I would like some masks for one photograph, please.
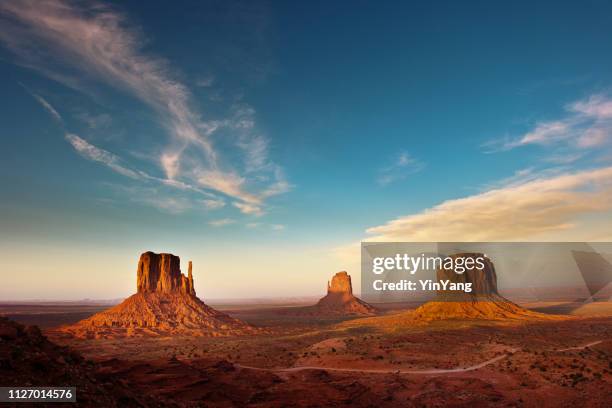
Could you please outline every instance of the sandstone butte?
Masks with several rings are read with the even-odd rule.
[[[455,283],[472,283],[472,292],[468,293],[463,292],[459,294],[451,292],[439,291],[435,300],[427,302],[414,311],[414,317],[420,320],[457,319],[490,319],[494,320],[515,319],[545,318],[550,319],[555,317],[522,308],[499,294],[497,284],[497,276],[493,262],[483,254],[477,253],[459,253],[451,256],[451,258],[464,257],[484,257],[484,267],[480,269],[476,268],[460,274],[452,270],[440,269],[436,271],[438,280],[449,280]]]
[[[129,336],[164,335],[222,336],[229,335],[240,335],[255,332],[255,328],[239,320],[233,318],[208,306],[197,297],[195,292],[191,261],[189,264],[187,277],[180,272],[180,257],[166,253],[157,254],[152,252],[145,252],[140,257],[137,270],[137,293],[126,299],[120,304],[92,316],[73,325],[60,328],[59,332],[82,338],[99,338]]]
[[[327,294],[317,302],[314,308],[319,314],[348,315],[372,315],[376,313],[377,309],[353,295],[351,277],[347,272],[342,271],[335,274],[332,279],[327,285]]]

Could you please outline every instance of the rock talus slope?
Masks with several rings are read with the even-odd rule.
[[[484,257],[484,267],[467,270],[463,273],[457,273],[451,269],[447,270],[442,268],[437,271],[437,280],[448,280],[454,283],[471,283],[472,292],[462,292],[438,291],[436,300],[426,303],[415,310],[414,314],[417,319],[428,320],[455,318],[507,319],[553,318],[547,315],[535,312],[522,308],[499,294],[497,284],[497,275],[492,261],[481,253],[459,253],[451,256],[451,258],[466,257]]]
[[[124,336],[185,334],[197,336],[217,336],[246,334],[256,330],[249,325],[231,317],[208,306],[196,296],[193,282],[192,263],[189,262],[188,277],[182,274],[180,268],[180,258],[171,254],[146,252],[140,256],[137,271],[137,293],[126,299],[122,303],[70,326],[59,329],[64,333],[78,337],[93,338]]]

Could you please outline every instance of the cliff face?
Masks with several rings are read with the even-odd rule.
[[[140,293],[144,292],[171,293],[177,292],[195,295],[195,290],[193,285],[192,268],[191,262],[189,262],[189,276],[187,277],[182,274],[180,268],[180,257],[166,253],[157,254],[149,251],[142,254],[139,260],[137,272],[137,292]]]
[[[497,285],[497,276],[493,262],[483,254],[477,253],[459,253],[449,257],[454,259],[461,258],[470,258],[475,259],[479,257],[483,258],[484,267],[467,270],[463,273],[458,273],[451,269],[447,270],[442,268],[437,271],[437,280],[448,280],[454,283],[470,283],[472,290],[470,293],[460,293],[460,294],[441,291],[438,292],[438,298],[445,298],[452,297],[458,300],[471,300],[475,297],[481,298],[481,300],[486,300],[499,297]]]
[[[347,272],[343,271],[335,274],[330,282],[328,282],[328,288],[327,293],[346,293],[352,295],[352,286],[350,274],[349,276]]]

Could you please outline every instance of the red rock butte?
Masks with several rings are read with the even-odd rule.
[[[183,334],[197,336],[213,336],[240,335],[255,332],[255,328],[239,320],[233,318],[208,306],[196,296],[194,285],[191,260],[189,264],[187,277],[182,274],[180,268],[180,257],[171,254],[146,252],[140,256],[137,271],[137,293],[126,299],[120,304],[92,316],[73,325],[60,328],[60,332],[82,338],[102,338],[109,337]]]
[[[484,267],[467,270],[463,273],[456,273],[453,269],[447,270],[442,268],[437,271],[437,280],[447,280],[454,283],[471,283],[472,292],[455,293],[448,291],[438,291],[436,300],[425,303],[414,311],[414,316],[419,320],[457,319],[485,319],[498,320],[511,319],[554,318],[549,315],[535,312],[522,308],[499,294],[497,284],[497,276],[493,262],[483,254],[477,253],[460,253],[449,256],[452,258],[467,257],[475,258],[484,257]]]
[[[376,309],[372,306],[353,295],[351,277],[346,271],[342,271],[335,274],[332,279],[327,285],[327,295],[320,299],[315,308],[322,314],[355,315],[372,315],[376,313]]]

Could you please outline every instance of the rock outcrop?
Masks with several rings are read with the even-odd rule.
[[[120,304],[73,325],[60,328],[61,332],[78,337],[95,338],[126,336],[183,334],[197,336],[211,336],[238,335],[254,332],[254,328],[243,322],[233,318],[208,306],[196,296],[193,279],[192,265],[189,261],[188,276],[182,275],[180,268],[180,258],[172,254],[147,252],[140,256],[137,271],[137,293],[129,297]]]
[[[49,386],[66,387],[77,387],[78,406],[89,407],[133,407],[158,406],[158,401],[146,395],[138,394],[122,381],[109,376],[100,375],[97,365],[91,361],[87,361],[77,352],[67,347],[58,345],[48,340],[41,332],[37,326],[24,326],[4,317],[0,316],[0,377],[3,386],[20,387],[28,386],[33,387]],[[6,404],[11,407],[19,404]]]
[[[343,271],[335,274],[327,286],[327,295],[320,299],[315,307],[320,314],[356,315],[371,315],[376,313],[376,309],[372,306],[353,295],[351,277],[347,272]]]
[[[457,273],[453,270],[447,270],[442,268],[437,271],[437,280],[448,280],[453,283],[462,284],[470,283],[472,291],[468,293],[453,291],[438,291],[436,299],[426,303],[415,310],[414,314],[416,318],[424,320],[433,320],[455,318],[460,319],[465,318],[470,319],[477,318],[498,320],[505,319],[545,318],[547,315],[530,311],[517,305],[499,294],[497,286],[497,276],[493,262],[483,254],[475,253],[461,253],[450,256],[455,259],[461,257],[484,257],[484,267],[467,270],[462,273]]]

